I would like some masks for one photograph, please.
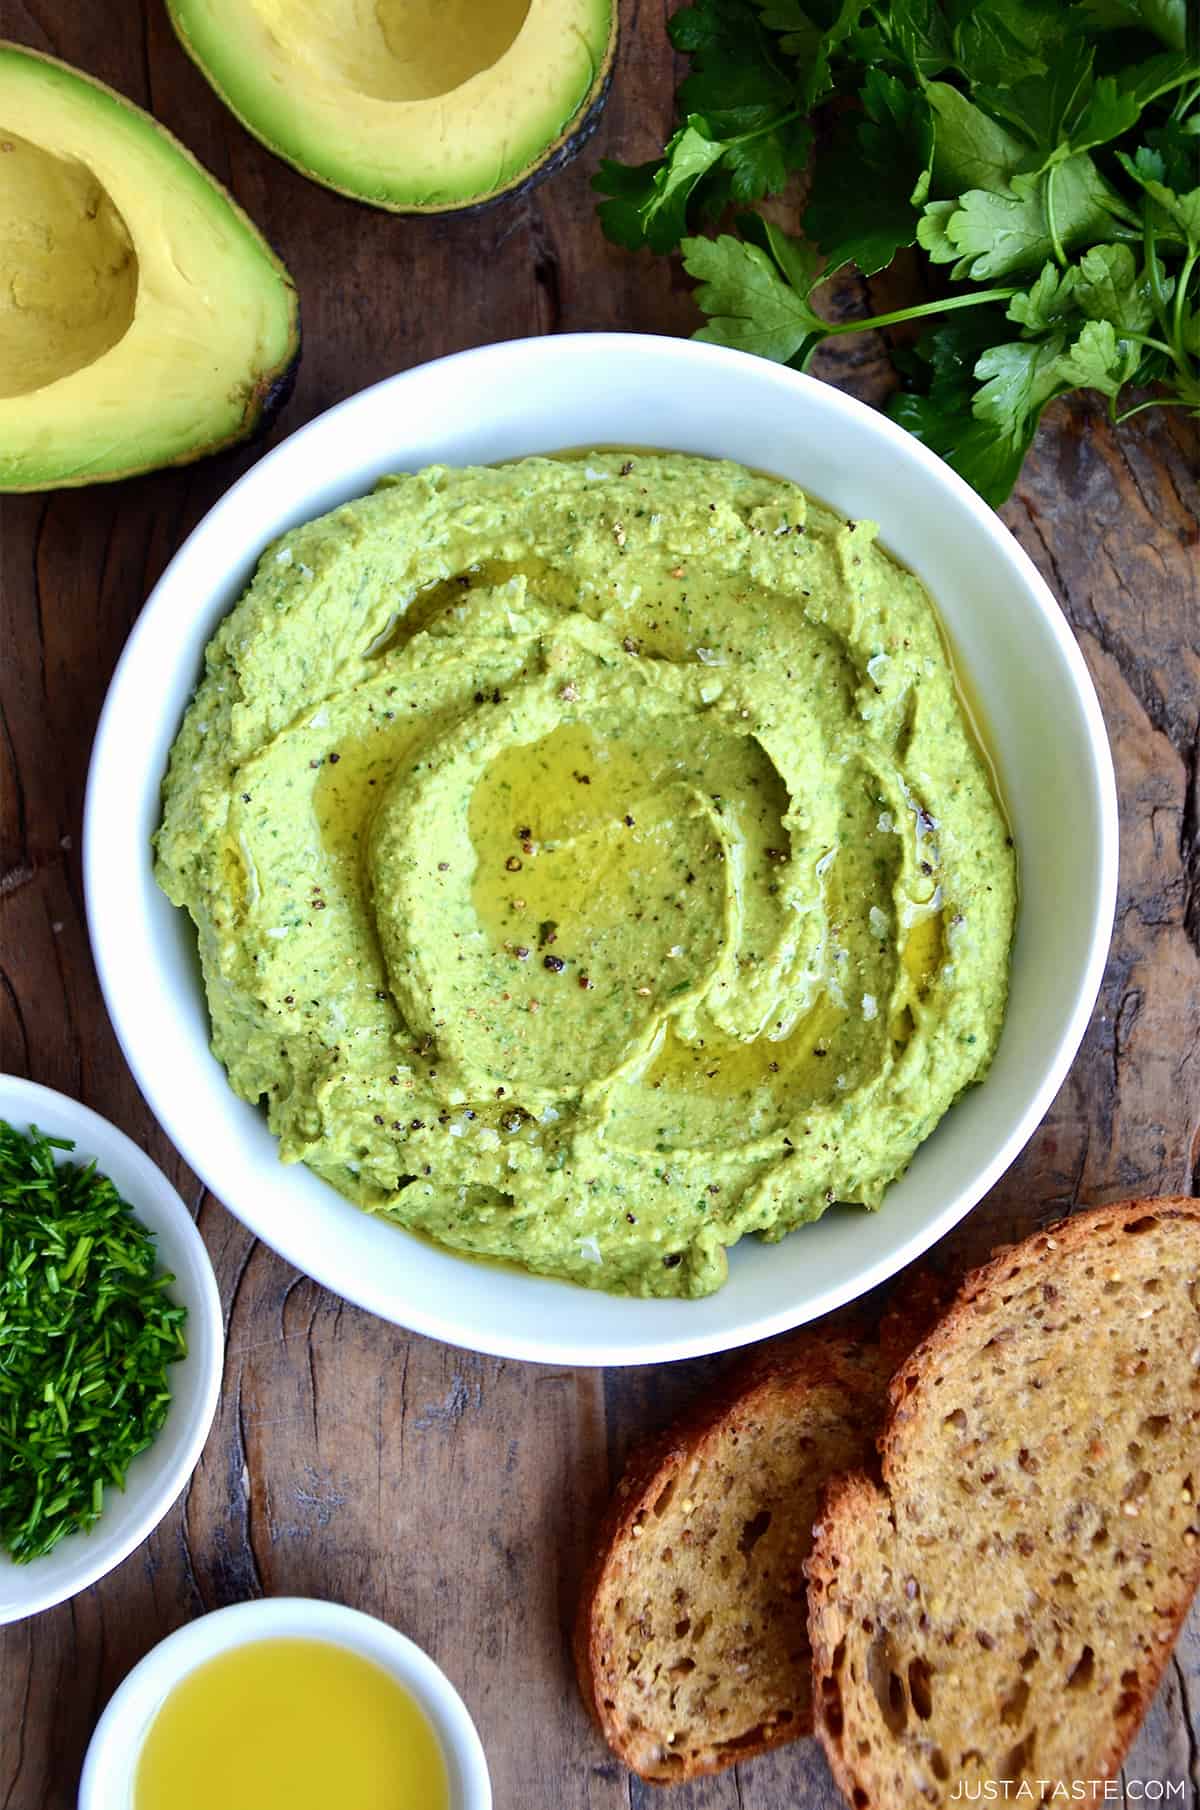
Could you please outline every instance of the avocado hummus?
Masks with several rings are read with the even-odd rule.
[[[787,482],[693,456],[601,453],[400,477],[276,541],[208,649],[205,673],[171,754],[156,852],[159,884],[197,923],[217,1055],[242,1098],[264,1101],[285,1162],[303,1162],[354,1202],[455,1249],[616,1292],[695,1297],[721,1286],[728,1248],[749,1231],[774,1241],[837,1201],[874,1207],[960,1092],[987,1070],[1003,1020],[1016,891],[1013,849],[924,588],[877,547],[871,523],[844,521]]]

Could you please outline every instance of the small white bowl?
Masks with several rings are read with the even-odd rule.
[[[321,1282],[370,1310],[420,1332],[483,1352],[566,1365],[648,1363],[722,1350],[802,1324],[879,1284],[951,1229],[1012,1163],[1055,1097],[1089,1020],[1107,954],[1116,893],[1117,813],[1113,767],[1096,694],[1072,632],[1036,568],[992,510],[949,467],[889,419],[831,387],[760,358],[692,341],[606,333],[556,336],[484,347],[417,368],[354,396],[279,445],[217,504],[171,561],[126,644],[97,731],[87,792],[84,859],[89,926],[97,970],[119,1040],[150,1105],[192,1166],[257,1235]],[[235,1097],[212,1052],[192,925],[155,887],[150,858],[168,752],[202,668],[203,650],[274,536],[368,490],[382,474],[440,463],[463,465],[591,446],[658,447],[730,459],[793,479],[846,516],[876,520],[883,544],[927,584],[977,705],[1013,822],[1022,886],[1008,1013],[996,1058],[984,1082],[956,1103],[875,1213],[837,1209],[772,1246],[744,1238],[732,1253],[726,1287],[701,1301],[622,1298],[463,1259],[357,1210],[307,1169],[281,1164],[263,1112]]]
[[[200,1664],[231,1649],[264,1639],[317,1639],[340,1645],[373,1662],[393,1676],[423,1709],[438,1738],[448,1773],[450,1810],[492,1810],[492,1794],[484,1750],[468,1710],[450,1680],[419,1646],[377,1618],[333,1602],[298,1597],[259,1599],[214,1611],[180,1628],[153,1648],[130,1672],[108,1703],[89,1744],[81,1777],[77,1810],[130,1810],[138,1760],[151,1723],[171,1690]]]
[[[124,1133],[82,1104],[52,1090],[12,1075],[0,1075],[0,1117],[20,1131],[35,1125],[42,1134],[74,1140],[75,1150],[56,1153],[58,1161],[84,1163],[94,1158],[146,1228],[155,1234],[160,1263],[176,1277],[169,1294],[187,1307],[187,1356],[168,1369],[172,1400],[166,1422],[151,1446],[130,1464],[124,1490],[106,1486],[102,1514],[91,1530],[68,1535],[47,1555],[19,1565],[0,1550],[0,1624],[17,1621],[70,1598],[108,1573],[144,1540],[172,1506],[197,1463],[215,1412],[223,1366],[223,1320],[216,1280],[205,1247],[186,1208],[164,1175]]]

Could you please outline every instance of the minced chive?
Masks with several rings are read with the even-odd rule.
[[[0,1543],[17,1562],[43,1556],[70,1532],[89,1529],[102,1513],[105,1484],[123,1487],[129,1463],[154,1440],[165,1421],[171,1399],[166,1365],[186,1356],[185,1309],[164,1293],[175,1278],[158,1272],[154,1240],[97,1165],[56,1164],[53,1152],[74,1148],[70,1141],[19,1131],[0,1120]]]

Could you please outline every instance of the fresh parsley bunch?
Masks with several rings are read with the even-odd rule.
[[[905,384],[889,411],[997,505],[1010,493],[1046,403],[1075,387],[1101,391],[1116,421],[1156,404],[1200,411],[1200,48],[1190,38],[1186,0],[697,0],[671,18],[672,42],[692,60],[678,97],[682,122],[660,158],[633,168],[606,160],[595,179],[604,231],[619,244],[667,252],[679,244],[708,321],[697,337],[762,354],[802,370],[825,337],[935,316],[903,360]],[[914,243],[941,272],[941,298],[866,320],[832,323],[814,307],[814,291],[843,265],[872,276]],[[814,113],[834,99],[856,103],[831,109],[803,212],[801,238],[754,212],[737,215],[738,233],[686,237],[690,227],[776,194],[811,159]],[[1125,392],[1154,385],[1151,398],[1129,401]]]

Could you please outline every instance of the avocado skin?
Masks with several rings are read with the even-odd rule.
[[[268,383],[262,396],[257,420],[249,430],[248,437],[255,442],[261,439],[274,424],[276,419],[290,400],[294,391],[299,372],[302,352],[299,313],[297,313],[296,333],[297,337],[296,348],[289,364],[274,375]]]
[[[263,441],[290,400],[294,392],[299,373],[303,349],[300,306],[297,298],[294,322],[294,347],[288,362],[261,380],[246,411],[243,430],[236,440],[196,452],[192,457],[197,458],[245,444],[256,446]],[[176,464],[190,462],[181,458]]]

